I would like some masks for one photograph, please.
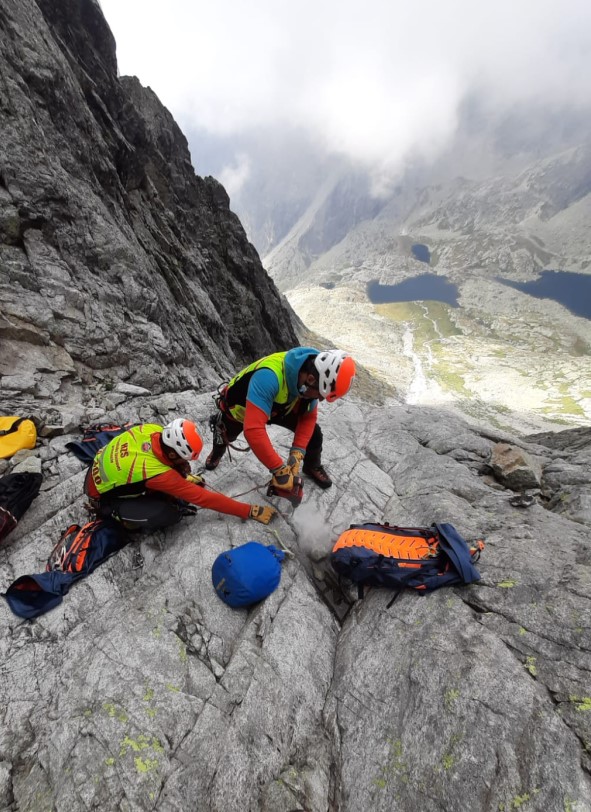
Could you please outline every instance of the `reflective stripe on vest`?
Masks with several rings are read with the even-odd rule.
[[[299,399],[298,397],[294,398],[288,405],[289,398],[289,389],[286,381],[285,368],[285,361],[286,351],[272,354],[261,359],[248,366],[231,379],[228,385],[228,390],[244,376],[263,368],[272,370],[276,374],[279,384],[279,391],[275,397],[273,403],[281,406],[288,404],[283,414],[288,414],[295,406]],[[239,422],[244,422],[246,403],[231,406],[229,410],[233,418]]]
[[[171,466],[166,465],[157,458],[152,450],[151,437],[153,433],[162,431],[162,426],[154,424],[141,424],[123,433],[112,440],[102,449],[96,455],[92,465],[91,476],[99,494],[104,494],[116,487],[141,482],[165,472],[171,470]]]

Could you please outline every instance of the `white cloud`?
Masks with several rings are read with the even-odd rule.
[[[435,155],[455,131],[460,103],[469,94],[475,95],[492,111],[529,101],[588,105],[591,98],[591,2],[587,0],[412,0],[315,0],[212,3],[201,0],[101,0],[103,10],[117,40],[120,72],[134,74],[153,89],[183,127],[198,127],[224,136],[259,127],[298,126],[332,150],[386,171],[393,170],[410,154]]]
[[[250,175],[251,170],[249,157],[244,153],[239,153],[236,157],[235,163],[224,166],[218,176],[218,180],[224,187],[231,198],[238,194]]]

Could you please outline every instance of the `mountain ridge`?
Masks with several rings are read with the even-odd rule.
[[[524,433],[562,424],[587,425],[591,422],[591,322],[551,299],[539,299],[517,291],[509,293],[501,281],[532,282],[543,269],[568,270],[590,275],[591,244],[586,223],[591,201],[588,190],[591,167],[591,148],[588,142],[537,161],[512,175],[473,180],[457,177],[429,188],[402,183],[373,218],[363,220],[332,245],[312,258],[305,246],[306,229],[313,232],[331,219],[314,209],[265,260],[267,268],[304,322],[331,341],[357,351],[365,364],[412,402],[439,404],[454,408],[472,419],[492,420],[510,430]],[[391,285],[429,273],[440,275],[457,287],[459,308],[431,301],[374,305],[370,302],[366,288],[369,282]],[[427,245],[431,255],[428,263],[418,261],[411,252],[414,244]],[[331,206],[331,197],[325,194],[323,207]]]

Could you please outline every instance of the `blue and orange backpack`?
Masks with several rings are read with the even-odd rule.
[[[480,575],[474,564],[485,544],[480,540],[468,543],[450,523],[435,524],[430,527],[402,527],[385,524],[364,523],[351,525],[349,529],[340,535],[331,552],[330,562],[336,573],[357,585],[360,599],[365,586],[384,587],[399,590],[406,587],[425,592],[445,586],[471,583],[480,579]]]

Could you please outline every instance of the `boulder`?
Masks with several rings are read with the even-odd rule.
[[[520,491],[540,487],[542,475],[542,465],[540,461],[524,450],[507,443],[497,443],[493,448],[490,463],[493,473],[500,483],[514,491]]]

